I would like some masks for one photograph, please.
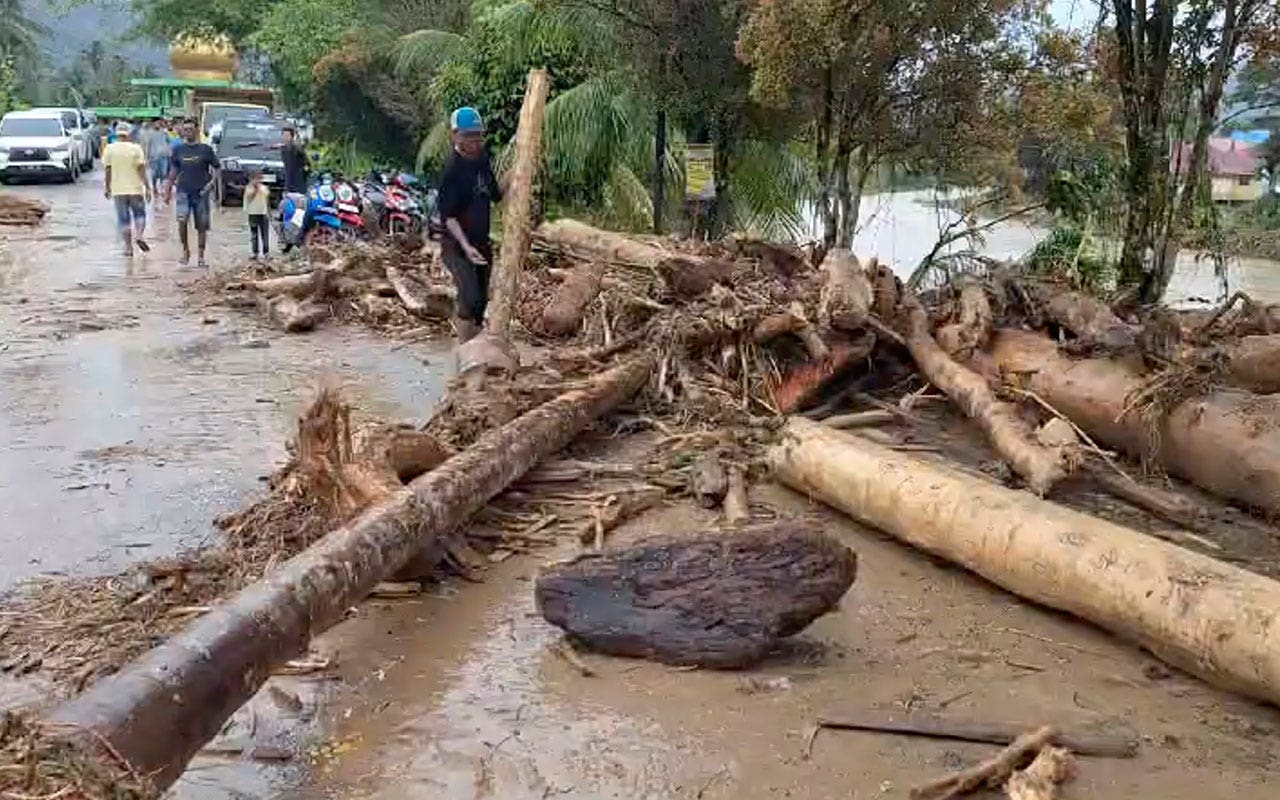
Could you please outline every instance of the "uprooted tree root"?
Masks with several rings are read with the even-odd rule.
[[[79,746],[16,713],[6,712],[0,715],[0,797],[16,800],[104,800],[153,800],[160,795],[147,781],[134,773],[127,765],[107,751],[87,752]]]
[[[122,574],[89,578],[63,578],[35,581],[0,605],[0,640],[6,647],[5,671],[20,675],[39,671],[53,680],[58,694],[78,692],[172,635],[214,603],[265,575],[277,564],[295,555],[377,499],[447,458],[449,451],[421,431],[372,425],[353,438],[349,410],[332,390],[323,390],[300,419],[295,456],[272,477],[270,494],[240,511],[214,521],[222,534],[212,546],[136,565]]]

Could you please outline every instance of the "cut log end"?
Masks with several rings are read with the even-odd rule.
[[[732,669],[750,666],[764,658],[780,639],[797,633],[815,619],[835,608],[856,577],[856,556],[847,547],[808,524],[774,523],[732,534],[719,532],[651,541],[629,548],[588,555],[545,570],[537,580],[535,595],[542,616],[588,648],[607,654],[652,659],[663,663]]]

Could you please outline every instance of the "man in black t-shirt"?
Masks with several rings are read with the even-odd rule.
[[[462,107],[451,115],[452,149],[441,174],[438,199],[439,210],[445,229],[442,245],[443,260],[453,277],[457,288],[457,301],[455,325],[460,343],[467,341],[480,333],[487,304],[492,256],[489,234],[492,203],[501,199],[501,192],[485,144],[485,127],[479,114],[474,108]]]
[[[284,171],[283,182],[283,190],[287,193],[305,194],[307,190],[308,173],[310,164],[305,151],[296,141],[296,130],[291,127],[284,127],[283,132],[283,147],[281,153]]]
[[[211,223],[210,195],[216,183],[220,164],[213,149],[209,145],[198,142],[196,122],[188,120],[182,128],[183,140],[173,148],[165,198],[172,198],[177,186],[176,213],[183,253],[180,263],[186,265],[190,260],[189,234],[187,220],[193,217],[197,233],[198,251],[198,266],[208,267],[205,256],[208,231]]]

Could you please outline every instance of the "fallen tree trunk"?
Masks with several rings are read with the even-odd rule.
[[[577,330],[589,305],[600,292],[606,264],[599,261],[590,261],[578,265],[569,271],[544,309],[541,320],[543,331],[551,336],[567,336]]]
[[[519,275],[528,256],[532,239],[534,191],[541,155],[545,110],[551,80],[545,69],[532,69],[528,75],[526,89],[516,131],[511,179],[503,201],[503,239],[493,283],[493,293],[487,316],[487,332],[502,340],[509,339],[509,326],[517,304]]]
[[[1073,359],[1060,352],[1054,342],[1043,336],[1023,331],[999,330],[985,359],[994,370],[1022,375],[1025,386],[1096,439],[1139,458],[1153,457],[1168,471],[1213,492],[1274,514],[1280,513],[1280,423],[1280,395],[1259,395],[1223,388],[1179,403],[1159,419],[1145,418],[1140,409],[1129,409],[1130,400],[1146,387],[1148,379],[1139,368],[1108,358]]]
[[[1108,522],[851,436],[795,417],[784,428],[784,440],[771,453],[771,463],[781,481],[907,543],[958,564],[1023,598],[1079,616],[1142,646],[1164,660],[1209,682],[1280,705],[1280,628],[1272,624],[1275,608],[1280,607],[1280,583]]]
[[[830,349],[818,332],[805,316],[803,306],[796,302],[792,308],[787,311],[766,316],[757,323],[752,333],[753,339],[757,344],[763,344],[781,335],[792,334],[796,336],[803,342],[810,358],[817,360],[825,359],[830,356]]]
[[[1280,393],[1280,334],[1245,336],[1223,349],[1226,364],[1228,381],[1234,386],[1262,394]]]
[[[194,622],[191,626],[115,674],[55,709],[47,721],[89,747],[101,747],[121,756],[138,774],[150,775],[160,789],[171,783],[201,746],[215,735],[234,711],[257,691],[274,667],[304,651],[310,639],[337,622],[350,607],[432,541],[454,529],[539,460],[567,445],[585,426],[635,392],[647,380],[656,363],[645,354],[595,377],[583,388],[565,394],[484,435],[473,446],[398,491]]]
[[[411,286],[406,276],[396,266],[388,265],[385,270],[386,277],[398,297],[410,313],[423,318],[434,319],[447,319],[453,315],[456,301],[455,292],[447,287],[428,286],[426,292],[418,292]]]
[[[1037,286],[1034,294],[1044,305],[1045,314],[1053,320],[1089,345],[1102,347],[1115,352],[1135,347],[1139,330],[1124,322],[1105,304],[1093,297],[1082,293],[1066,290],[1059,286],[1042,286]]]
[[[1043,496],[1066,473],[1064,453],[1061,448],[1046,447],[1037,442],[1034,432],[1019,416],[1015,407],[998,399],[984,378],[953,360],[930,335],[928,316],[918,300],[909,296],[906,301],[908,316],[907,346],[920,371],[959,406],[964,414],[978,423],[997,452],[1027,483],[1032,490]]]
[[[613,655],[651,659],[670,664],[738,669],[760,661],[780,639],[793,635],[836,606],[856,576],[856,555],[850,550],[809,523],[781,522],[733,533],[720,532],[646,542],[634,547],[581,556],[569,563],[548,567],[538,577],[534,596],[541,615],[591,649]]]
[[[819,324],[826,328],[833,328],[849,331],[857,331],[865,324],[874,300],[874,293],[870,276],[855,255],[847,250],[834,249],[825,256],[820,269],[823,280],[819,302]]]
[[[717,283],[723,283],[731,279],[733,264],[690,254],[669,251],[624,234],[599,229],[578,221],[567,218],[541,224],[535,234],[536,238],[549,247],[569,253],[580,259],[592,262],[613,263],[649,269],[661,275],[675,295],[688,299],[701,295]]]
[[[268,318],[286,332],[295,333],[313,330],[318,324],[330,316],[330,307],[306,299],[301,301],[286,293],[259,298],[259,306]]]
[[[960,309],[956,322],[938,328],[936,338],[938,343],[947,354],[954,358],[966,360],[978,349],[985,346],[990,337],[993,325],[993,314],[985,290],[980,282],[971,276],[963,276],[958,301]]]

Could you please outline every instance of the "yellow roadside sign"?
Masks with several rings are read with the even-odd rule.
[[[714,150],[711,144],[687,144],[685,152],[686,200],[714,200],[716,195],[714,176]]]

